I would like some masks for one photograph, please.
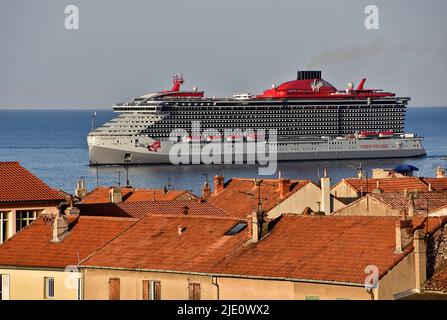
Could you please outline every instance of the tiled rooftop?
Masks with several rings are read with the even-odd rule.
[[[425,177],[420,179],[427,185],[431,184],[432,189],[436,191],[447,190],[447,179],[446,177],[442,178],[435,178],[429,177]]]
[[[396,218],[388,217],[375,217],[315,216],[285,215],[276,223],[271,232],[260,242],[251,244],[245,247],[228,260],[216,267],[215,271],[221,273],[265,277],[286,278],[344,282],[360,284],[365,282],[365,267],[369,265],[376,265],[379,269],[380,276],[382,276],[405,256],[412,248],[408,248],[403,254],[395,254],[395,226]]]
[[[447,191],[434,191],[430,192],[418,192],[415,200],[414,198],[414,214],[427,214],[427,209],[429,213],[430,212],[442,207],[447,206]],[[382,193],[380,194],[372,194],[369,196],[375,198],[384,203],[390,207],[402,213],[407,213],[411,202],[403,193]]]
[[[151,201],[129,202],[120,203],[116,204],[112,203],[85,204],[83,203],[75,205],[81,210],[81,215],[98,216],[108,216],[143,218],[146,215],[154,215],[158,214],[163,215],[184,215],[187,207],[188,215],[195,216],[219,216],[224,217],[229,215],[225,210],[211,203],[205,201],[201,202],[198,200],[177,200],[173,201]]]
[[[207,199],[213,203],[221,207],[234,216],[245,219],[254,210],[257,203],[257,187],[255,186],[254,179],[244,178],[234,178],[225,183],[225,188],[216,195],[213,195]],[[283,199],[280,198],[279,185],[279,179],[264,179],[260,186],[261,190],[261,200],[263,209],[267,211],[271,209],[295,192],[309,183],[313,183],[309,180],[291,180],[288,195],[287,193]]]
[[[87,217],[81,216],[69,225],[71,229],[62,242],[57,243],[51,242],[52,238],[52,224],[49,220],[47,223],[42,215],[35,221],[27,227],[23,229],[0,246],[0,266],[52,267],[59,268],[64,268],[69,265],[77,265],[78,259],[83,259],[102,246],[137,221],[137,219],[121,218]]]
[[[377,179],[373,178],[365,179],[366,178],[361,179],[357,178],[343,179],[345,182],[358,192],[369,193],[376,189],[378,184],[380,189],[382,189],[384,193],[395,192],[402,192],[406,189],[409,191],[417,190],[420,191],[428,191],[428,185],[416,177],[402,177],[398,178],[381,178]]]
[[[121,187],[122,201],[126,202],[157,201],[170,201],[174,200],[181,199],[185,200],[195,198],[189,191],[183,190],[169,190],[165,191],[164,189],[153,189],[133,188]],[[85,204],[102,203],[109,203],[109,193],[110,187],[98,187],[93,190],[87,194],[87,196],[81,202]]]
[[[229,254],[246,242],[248,235],[246,228],[235,235],[224,235],[227,231],[235,225],[239,220],[234,218],[210,218],[173,216],[169,217],[163,216],[147,216],[85,261],[80,264],[88,266],[115,267],[137,269],[148,269],[174,271],[205,272],[212,270],[213,266],[227,258]],[[182,233],[178,234],[181,227]]]
[[[58,191],[51,188],[38,178],[32,174],[17,162],[0,162],[0,203],[45,201],[52,202],[60,202],[64,200]]]

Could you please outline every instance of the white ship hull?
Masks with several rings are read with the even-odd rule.
[[[333,140],[313,142],[283,142],[276,145],[278,161],[297,160],[317,160],[350,159],[398,158],[417,157],[425,156],[426,152],[422,146],[422,138],[403,138],[377,139],[361,140],[357,139],[349,140]],[[89,157],[91,165],[150,164],[164,164],[173,163],[170,158],[172,143],[168,141],[162,142],[158,151],[151,151],[145,146],[136,146],[134,137],[88,136]],[[232,163],[243,160],[244,164],[253,159],[257,159],[255,154],[251,152],[254,143],[246,142],[240,151],[234,151],[234,145],[229,147],[228,152],[224,153],[214,164],[227,163],[230,158]],[[188,148],[190,156],[185,164],[201,164],[200,156],[207,143],[198,144],[192,143],[185,143],[184,147]],[[269,146],[266,142],[267,151]]]

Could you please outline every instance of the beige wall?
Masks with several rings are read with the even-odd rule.
[[[400,216],[399,212],[385,205],[381,202],[373,198],[364,197],[334,213],[334,215],[357,216]]]
[[[358,196],[357,192],[352,188],[344,181],[341,181],[341,182],[334,186],[331,190],[331,194],[332,194],[340,200],[346,203],[348,203],[354,201]]]
[[[308,184],[291,195],[267,213],[267,216],[272,219],[277,217],[284,213],[292,213],[301,214],[306,207],[310,207],[314,211],[318,211],[319,207],[318,202],[322,203],[321,189],[313,183],[308,183]],[[344,204],[331,196],[331,205],[334,211],[344,206]]]
[[[44,300],[44,277],[50,277],[54,278],[54,300],[77,300],[77,295],[78,293],[76,287],[72,286],[72,288],[68,287],[72,284],[76,282],[71,279],[82,277],[80,272],[64,272],[64,270],[49,270],[0,268],[0,274],[4,274],[9,275],[10,288],[9,293],[11,300]]]
[[[189,295],[188,286],[190,282],[200,283],[201,291],[201,298],[213,300],[216,299],[216,289],[212,284],[211,277],[190,275],[180,274],[131,271],[112,270],[100,269],[82,269],[84,281],[84,299],[89,300],[109,300],[109,278],[120,278],[120,298],[123,300],[141,300],[143,292],[142,280],[153,280],[160,281],[161,285],[161,300],[189,300]]]
[[[286,281],[249,279],[222,277],[215,278],[213,282],[217,282],[219,289],[213,284],[211,276],[199,276],[182,274],[116,270],[96,269],[83,269],[84,283],[84,298],[90,300],[109,300],[109,278],[120,278],[120,299],[125,300],[142,300],[142,280],[158,280],[161,284],[161,299],[165,300],[174,299],[187,300],[189,297],[188,284],[193,281],[201,284],[201,298],[213,300],[217,299],[224,300],[234,299],[249,300],[286,299],[304,299],[314,297],[321,299],[370,299],[370,295],[366,291],[364,287],[347,286]]]
[[[380,280],[379,285],[377,292],[378,296],[376,299],[383,300],[390,300],[395,299],[394,295],[407,291],[415,289],[416,282],[415,277],[415,262],[414,251],[407,256],[398,264],[392,269]]]

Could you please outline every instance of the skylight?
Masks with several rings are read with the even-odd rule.
[[[245,228],[247,227],[247,223],[245,222],[239,222],[235,225],[224,234],[227,235],[233,235],[237,234]]]

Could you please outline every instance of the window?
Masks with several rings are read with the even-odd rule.
[[[6,241],[8,237],[8,212],[4,211],[0,211],[0,243],[2,243]]]
[[[19,210],[17,211],[16,212],[16,232],[20,231],[23,228],[27,226],[37,218],[37,215],[41,212],[37,210]]]
[[[143,281],[143,300],[161,300],[161,285],[160,281],[144,280]]]
[[[247,223],[245,222],[239,222],[235,225],[224,234],[227,235],[233,235],[237,234],[245,228],[247,227]]]
[[[44,280],[44,299],[54,299],[54,278],[50,277],[45,277]]]
[[[110,278],[109,281],[109,299],[112,300],[120,300],[120,279],[118,278]]]
[[[9,300],[9,290],[10,292],[9,283],[9,275],[2,274],[4,275],[0,275],[0,300]]]
[[[199,300],[201,299],[200,284],[198,283],[189,283],[189,300]]]

